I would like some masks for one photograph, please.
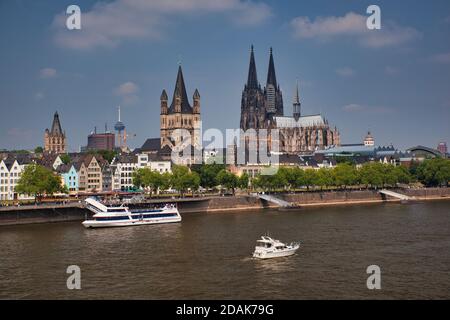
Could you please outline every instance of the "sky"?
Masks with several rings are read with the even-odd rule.
[[[58,111],[62,125],[68,137],[69,151],[76,151],[87,143],[87,135],[97,127],[97,132],[104,132],[105,122],[111,130],[117,119],[117,106],[121,106],[122,119],[130,136],[128,142],[131,147],[140,147],[147,138],[159,137],[160,94],[164,88],[172,99],[178,65],[181,63],[190,102],[196,88],[200,91],[203,130],[210,128],[239,128],[241,94],[247,78],[250,46],[254,45],[258,79],[263,87],[266,81],[270,46],[273,50],[277,79],[283,93],[285,115],[291,115],[295,83],[299,79],[302,115],[321,113],[334,126],[340,130],[342,143],[361,143],[368,130],[372,132],[377,145],[393,145],[402,150],[415,145],[423,145],[435,148],[440,141],[450,142],[450,2],[446,0],[423,1],[327,0],[306,1],[254,0],[122,0],[100,1],[0,0],[0,149],[32,149],[43,144],[44,129],[50,128],[54,112]],[[81,30],[68,30],[66,26],[66,9],[73,3],[81,8]],[[367,6],[377,4],[381,11],[381,30],[370,30],[366,28]]]

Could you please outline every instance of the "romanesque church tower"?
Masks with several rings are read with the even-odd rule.
[[[193,106],[190,105],[186,90],[181,66],[179,66],[174,92],[170,106],[168,104],[168,95],[164,89],[160,98],[161,103],[160,126],[161,148],[167,146],[171,148],[171,149],[180,142],[180,138],[173,139],[172,134],[176,129],[186,129],[191,134],[191,144],[197,148],[201,148],[200,133],[201,128],[200,99],[199,91],[196,89],[193,95]]]
[[[44,151],[51,153],[67,153],[67,145],[66,136],[65,132],[63,132],[59,118],[58,112],[55,112],[51,130],[47,128],[44,135]]]

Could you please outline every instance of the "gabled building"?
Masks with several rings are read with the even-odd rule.
[[[64,184],[67,188],[69,192],[69,194],[76,194],[79,190],[79,184],[78,173],[76,168],[74,164],[63,164],[58,167],[57,171],[60,175],[62,178]]]
[[[37,161],[38,164],[52,170],[57,170],[57,168],[63,164],[64,164],[59,154],[49,153],[44,153],[41,158]]]
[[[0,201],[13,200],[17,200],[32,199],[33,197],[26,195],[19,194],[14,190],[26,166],[32,163],[32,160],[28,157],[20,157],[8,156],[7,158],[0,161]]]
[[[117,156],[113,159],[111,163],[112,171],[112,191],[129,191],[134,189],[133,178],[133,172],[139,168],[138,161],[138,156],[131,154],[122,154]]]

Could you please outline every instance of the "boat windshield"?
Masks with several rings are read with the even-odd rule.
[[[262,242],[257,242],[256,246],[258,247],[265,248],[270,248],[271,246],[271,244],[270,243]]]

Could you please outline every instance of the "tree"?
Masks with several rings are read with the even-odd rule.
[[[304,183],[306,186],[308,191],[311,186],[316,185],[316,179],[317,177],[316,170],[312,169],[306,169],[304,172]]]
[[[104,159],[110,163],[111,163],[114,158],[115,157],[119,154],[118,151],[112,150],[89,150],[88,152],[89,154],[98,155],[102,156]]]
[[[63,163],[67,165],[69,162],[70,164],[71,159],[69,155],[67,154],[64,154],[60,155],[60,158]]]
[[[183,196],[186,190],[190,188],[193,190],[197,190],[200,184],[200,179],[199,175],[195,172],[190,172],[188,167],[176,165],[174,165],[172,169],[172,173],[170,183],[175,189],[179,191],[181,196]]]
[[[281,176],[285,183],[285,187],[286,186],[289,188],[295,188],[296,184],[296,175],[295,173],[298,168],[292,168],[284,167],[280,167],[277,173],[278,174]]]
[[[448,186],[450,179],[450,160],[441,158],[433,158],[435,159],[424,160],[417,168],[417,177],[420,182],[428,186]]]
[[[221,170],[225,169],[225,165],[219,164],[205,164],[203,165],[198,166],[194,166],[193,165],[192,170],[198,173],[200,177],[200,185],[205,188],[212,188],[216,187],[219,183],[218,183],[216,178],[218,174]]]
[[[358,171],[359,177],[360,182],[366,186],[366,188],[369,188],[369,186],[377,188],[377,187],[381,187],[383,185],[382,168],[383,164],[381,164],[377,162],[373,163],[368,163],[364,164],[360,170]]]
[[[148,188],[150,192],[150,196],[159,189],[163,186],[167,186],[167,182],[163,180],[167,177],[156,171],[153,171],[149,168],[140,168],[133,172],[133,184],[138,188],[142,187],[144,188]]]
[[[344,189],[348,186],[356,184],[357,180],[357,176],[355,167],[346,163],[340,163],[335,167],[333,172],[334,176],[335,185],[339,187],[344,187]]]
[[[225,169],[223,169],[218,173],[217,177],[217,181],[221,186],[232,190],[233,196],[235,193],[235,189],[238,185],[239,181],[237,176],[230,172]]]
[[[15,189],[16,192],[20,194],[33,195],[36,201],[40,202],[43,196],[48,196],[58,192],[63,193],[68,193],[67,187],[62,185],[60,177],[55,174],[50,170],[42,166],[34,164],[31,164],[26,167],[22,173],[20,178]]]
[[[316,184],[321,187],[322,190],[324,188],[322,187],[327,187],[333,185],[333,175],[331,169],[325,168],[321,168],[317,171],[316,176]]]
[[[294,184],[296,188],[300,188],[306,184],[305,182],[306,182],[305,170],[304,170],[300,168],[294,168],[293,171],[292,183]]]
[[[396,182],[400,183],[407,184],[411,183],[413,179],[409,171],[406,167],[402,166],[397,166],[394,171],[396,176]]]
[[[244,173],[239,177],[238,186],[241,189],[248,189],[249,185],[249,175],[246,173]]]
[[[39,154],[43,153],[44,151],[42,147],[40,146],[39,146],[34,149],[34,153]]]

